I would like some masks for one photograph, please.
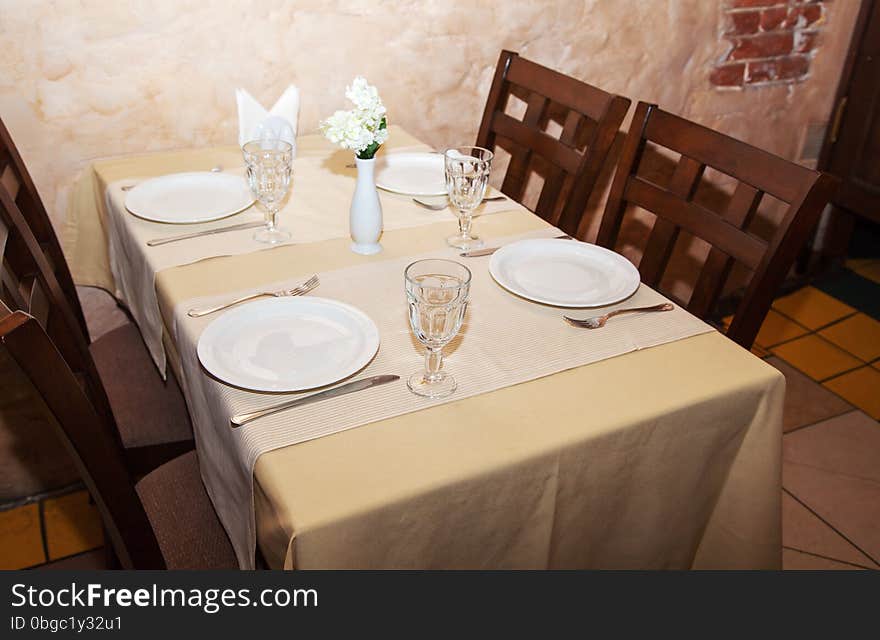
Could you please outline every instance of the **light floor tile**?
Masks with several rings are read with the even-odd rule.
[[[768,363],[772,365],[785,375],[786,381],[786,393],[783,417],[783,425],[784,431],[788,431],[816,423],[852,410],[852,406],[838,396],[782,360],[775,356],[767,359]]]
[[[880,357],[880,322],[864,314],[860,313],[844,319],[820,331],[819,334],[829,341],[839,346],[867,362]]]
[[[85,490],[59,497],[46,499],[44,503],[44,517],[49,559],[54,560],[95,548],[103,544],[103,535],[101,519],[97,508],[89,502],[89,496]]]
[[[854,309],[831,296],[813,287],[805,287],[795,292],[778,299],[773,304],[773,308],[810,329],[817,329],[854,312]]]
[[[824,385],[875,419],[880,420],[880,371],[872,367],[866,366],[842,375],[824,383]]]
[[[880,423],[860,411],[853,411],[788,434],[783,438],[783,460],[812,467],[835,473],[868,479],[880,483]]]
[[[783,344],[771,349],[773,353],[779,356],[787,362],[816,380],[821,380],[859,366],[861,362],[856,358],[830,343],[815,335],[811,334]]]
[[[808,570],[812,571],[823,570],[866,570],[860,567],[835,561],[805,553],[792,549],[783,548],[782,558],[783,570]]]
[[[880,567],[840,535],[808,509],[783,491],[782,500],[782,520],[783,546],[841,561],[876,569]]]
[[[39,518],[39,508],[37,504],[29,504],[0,512],[0,570],[10,570],[21,569],[45,562]]]
[[[880,558],[880,483],[861,478],[834,473],[810,466],[787,461],[783,462],[783,486],[801,502],[832,526],[875,562]]]
[[[768,348],[785,341],[793,339],[806,334],[809,330],[775,311],[771,309],[766,317],[756,338],[756,344],[764,348]]]

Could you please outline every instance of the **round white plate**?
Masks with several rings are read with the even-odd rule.
[[[150,221],[177,224],[207,222],[223,218],[239,212],[253,204],[254,198],[246,182],[242,177],[216,172],[192,172],[171,174],[147,180],[134,187],[126,194],[125,203],[126,209],[133,214]]]
[[[617,303],[629,297],[638,289],[640,282],[639,272],[625,257],[596,245],[571,240],[555,239],[531,239],[512,243],[501,248],[491,256],[489,267],[492,277],[504,288],[526,299],[550,305],[564,307],[597,307]]]
[[[392,153],[380,158],[377,162],[375,177],[376,186],[387,191],[402,194],[416,196],[441,196],[448,195],[445,180],[443,155],[435,153]]]
[[[215,377],[234,386],[258,391],[279,392],[299,391],[324,386],[348,377],[360,370],[375,356],[379,346],[379,332],[372,320],[359,310],[349,305],[332,300],[315,297],[287,297],[261,300],[236,307],[220,316],[206,327],[199,339],[197,350],[201,363]]]

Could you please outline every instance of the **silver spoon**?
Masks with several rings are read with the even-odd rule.
[[[415,203],[429,210],[438,211],[448,208],[448,202],[444,204],[436,204],[430,203],[420,200],[417,198],[411,198]],[[506,196],[491,196],[483,199],[482,202],[491,202],[508,200]]]
[[[577,327],[591,329],[597,329],[603,327],[609,318],[620,314],[638,312],[654,312],[671,311],[675,307],[670,303],[663,303],[657,305],[645,307],[624,309],[613,311],[601,316],[598,316],[585,319],[577,319],[567,316],[563,316],[566,321],[570,324]]]

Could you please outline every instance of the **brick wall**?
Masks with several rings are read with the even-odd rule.
[[[709,81],[720,88],[739,89],[744,87],[797,82],[809,75],[810,63],[816,52],[820,35],[826,19],[826,5],[833,0],[722,0],[722,17],[721,36],[729,46],[727,52],[711,71]]]

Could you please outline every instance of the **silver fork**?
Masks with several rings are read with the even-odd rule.
[[[444,204],[434,204],[423,201],[416,198],[411,198],[415,203],[427,209],[435,211],[440,211],[446,209],[448,206],[448,202]],[[507,200],[507,196],[494,196],[483,198],[482,202],[502,201]]]
[[[222,310],[248,300],[266,296],[283,297],[303,295],[311,291],[319,285],[319,279],[317,275],[313,275],[310,279],[298,286],[291,289],[274,291],[260,292],[241,297],[215,306],[198,309],[191,309],[186,313],[191,317],[199,317]]]
[[[670,303],[663,303],[658,305],[636,308],[622,309],[610,312],[604,315],[583,319],[577,319],[567,316],[563,316],[566,321],[570,324],[577,327],[591,329],[597,329],[603,327],[609,318],[620,314],[638,312],[654,312],[671,311],[675,307]]]

